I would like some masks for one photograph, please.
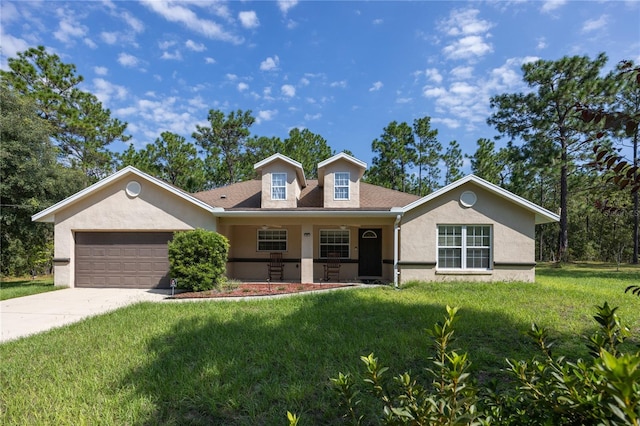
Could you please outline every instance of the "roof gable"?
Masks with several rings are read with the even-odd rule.
[[[254,170],[260,170],[266,166],[276,161],[282,161],[292,166],[295,170],[298,180],[300,187],[304,188],[307,184],[302,164],[286,156],[279,153],[276,153],[264,159],[259,162],[254,164]]]
[[[467,183],[471,182],[490,192],[534,213],[535,215],[535,223],[540,224],[559,221],[560,216],[524,198],[510,192],[504,189],[499,186],[487,181],[472,174],[470,174],[446,186],[397,210],[403,213],[423,205],[446,193]]]
[[[56,213],[82,200],[113,183],[128,176],[133,176],[157,186],[198,207],[212,213],[221,209],[215,208],[189,194],[170,184],[145,173],[132,166],[127,166],[119,171],[78,192],[32,216],[32,221],[43,222],[54,222]]]
[[[329,165],[338,161],[342,160],[350,163],[356,167],[360,169],[360,178],[363,174],[367,167],[366,163],[358,159],[343,152],[341,152],[317,164],[318,178],[320,186],[324,186],[325,168]]]

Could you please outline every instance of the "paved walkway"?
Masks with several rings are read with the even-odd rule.
[[[99,288],[95,289],[87,288],[72,288],[59,290],[28,296],[0,301],[0,342],[4,342],[69,324],[91,316],[100,314],[141,301],[160,301],[166,298],[170,290],[119,289]]]

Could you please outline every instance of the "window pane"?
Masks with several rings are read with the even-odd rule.
[[[438,245],[441,246],[456,247],[460,247],[462,244],[462,226],[440,226],[439,229]]]
[[[271,175],[272,179],[272,199],[277,200],[286,200],[286,173],[274,173]]]
[[[267,230],[258,230],[258,251],[287,251],[287,230],[275,230],[269,229]]]
[[[327,258],[330,253],[338,253],[341,258],[349,258],[349,244],[350,234],[349,230],[320,230],[320,258]]]
[[[467,249],[467,268],[485,269],[489,269],[489,249],[484,248],[480,249],[475,248],[473,249]]]
[[[441,248],[439,251],[439,256],[438,263],[439,267],[444,268],[461,268],[462,264],[461,261],[462,261],[461,257],[462,249],[446,249]]]
[[[339,172],[335,174],[334,187],[334,199],[340,199],[349,200],[349,188],[350,174],[347,172]]]

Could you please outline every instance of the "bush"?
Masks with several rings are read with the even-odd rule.
[[[202,291],[214,289],[225,281],[225,276],[229,245],[228,240],[223,236],[215,232],[200,229],[190,231],[176,232],[173,239],[168,246],[171,277],[177,279],[177,287],[191,291]]]
[[[621,324],[615,309],[604,303],[594,317],[600,328],[586,340],[592,359],[571,362],[562,357],[554,360],[550,354],[554,342],[549,341],[547,331],[533,324],[528,334],[540,348],[543,356],[541,360],[535,358],[529,361],[507,360],[508,369],[516,381],[508,384],[512,389],[498,391],[496,382],[483,386],[475,386],[467,371],[470,364],[466,354],[461,355],[449,347],[453,340],[453,325],[458,308],[447,308],[448,316],[443,323],[437,323],[428,332],[434,339],[436,356],[430,359],[434,367],[427,370],[434,379],[429,385],[421,385],[406,373],[396,376],[390,381],[385,373],[387,369],[372,355],[360,357],[366,366],[365,379],[366,391],[372,395],[379,405],[376,411],[381,418],[368,420],[362,412],[359,398],[361,394],[351,374],[339,373],[338,377],[330,379],[341,398],[341,403],[345,411],[344,417],[353,424],[470,425],[578,425],[591,424],[640,426],[640,352],[625,354],[620,351],[620,345],[629,335],[629,329]]]

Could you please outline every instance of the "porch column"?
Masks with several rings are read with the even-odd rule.
[[[313,281],[313,224],[303,224],[301,228],[301,283],[312,283]]]

